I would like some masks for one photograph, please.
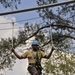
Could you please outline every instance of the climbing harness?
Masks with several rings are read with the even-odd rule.
[[[33,51],[31,52],[33,57],[35,61],[35,63],[29,63],[29,65],[36,67],[38,70],[39,68],[42,69],[41,62],[41,52],[40,51],[36,51],[36,54],[33,53]]]
[[[32,50],[32,54],[36,63],[35,62],[35,66],[39,68],[40,66],[41,68],[41,52],[40,51],[36,51],[36,55],[35,56]]]
[[[41,61],[41,52],[40,51],[36,51],[36,52],[35,54],[32,50],[31,52],[33,57],[35,61],[35,63],[29,63],[28,70],[30,73],[31,74],[37,70],[38,74],[41,75],[42,74],[42,70]]]

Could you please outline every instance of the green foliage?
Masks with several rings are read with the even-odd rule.
[[[0,70],[6,68],[11,68],[12,67],[14,62],[16,61],[12,60],[16,58],[15,57],[11,52],[12,44],[11,42],[13,41],[9,38],[7,39],[1,39],[0,44]]]
[[[73,4],[65,4],[61,6],[53,7],[49,8],[45,8],[38,10],[39,16],[44,20],[42,21],[46,22],[46,25],[55,24],[56,25],[60,24],[58,25],[62,24],[64,24],[63,28],[62,25],[60,26],[52,26],[52,30],[55,32],[52,32],[52,38],[55,46],[61,49],[62,50],[66,51],[70,51],[73,50],[69,48],[73,46],[72,43],[73,45],[73,40],[68,38],[66,40],[66,37],[62,35],[68,35],[74,37],[74,34],[75,30],[65,27],[66,24],[68,27],[70,26],[74,27],[75,21],[74,17],[75,19],[75,12],[74,14],[75,10],[73,10],[75,7],[75,3],[71,3]],[[55,0],[37,0],[37,2],[38,6],[39,6],[52,3],[57,2],[59,1]],[[47,30],[47,34],[49,34],[47,37],[47,39],[50,39],[50,35],[49,37],[50,34]]]
[[[3,7],[7,8],[10,7],[12,9],[16,8],[17,10],[18,6],[17,8],[18,4],[22,3],[21,2],[21,0],[0,0],[0,2],[3,6]]]
[[[72,75],[75,74],[74,68],[75,66],[75,62],[74,58],[71,57],[74,56],[75,56],[74,54],[62,52],[60,51],[56,51],[52,57],[52,58],[45,62],[44,65],[44,69],[43,73],[45,73],[42,75],[49,75],[47,74],[58,75],[62,75],[60,74],[65,75],[70,75],[68,74]]]

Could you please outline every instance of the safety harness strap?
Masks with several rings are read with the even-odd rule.
[[[31,64],[31,65],[35,65],[37,67],[41,67],[41,52],[36,51],[36,55],[35,56],[32,50],[32,54],[36,62],[35,64]],[[40,52],[40,56],[39,54]]]

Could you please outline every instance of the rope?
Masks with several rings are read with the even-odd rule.
[[[50,24],[50,34],[51,38],[50,36],[51,40],[51,44],[53,48],[54,47],[55,50],[58,50],[57,46],[56,48],[53,42],[52,33],[52,28]]]
[[[54,47],[56,51],[57,49],[54,45],[52,35],[52,28],[50,24],[50,37],[51,35],[50,39],[51,37],[51,41],[52,47]],[[50,16],[49,13],[45,10],[44,10],[48,15],[49,16]],[[50,22],[51,24],[51,19]]]
[[[13,37],[14,29],[14,22],[12,22],[12,49],[13,47],[13,39],[14,35]]]
[[[31,20],[40,19],[42,18],[38,17],[32,17],[34,18],[30,18],[23,20],[19,20],[13,23],[25,22],[26,20],[27,22]],[[7,22],[3,23],[0,23],[0,25],[5,24],[11,24],[13,22]]]
[[[51,42],[52,46],[54,46],[52,36],[52,28],[50,24],[50,30]]]

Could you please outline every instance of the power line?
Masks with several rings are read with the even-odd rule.
[[[5,28],[3,29],[4,28],[0,29],[0,31],[3,30],[10,30],[14,28]],[[17,27],[13,29],[16,29],[25,28],[23,27],[25,26],[21,27]],[[40,23],[38,24],[41,24],[46,23],[44,22]]]
[[[20,20],[13,23],[16,23],[26,21],[37,19],[41,18],[39,17],[36,17],[28,19],[24,20]],[[11,24],[13,22],[7,22],[5,23],[0,23],[1,24]]]
[[[71,0],[73,1],[67,1],[56,3],[45,5],[40,6],[31,8],[19,10],[15,11],[5,12],[0,13],[0,16],[5,15],[18,13],[30,11],[36,10],[44,8],[52,7],[61,5],[66,4],[74,3],[75,1],[75,0]]]
[[[14,28],[4,28],[5,29],[0,29],[1,30],[10,30]],[[15,28],[13,29],[23,28],[25,27],[17,27],[18,28]]]

